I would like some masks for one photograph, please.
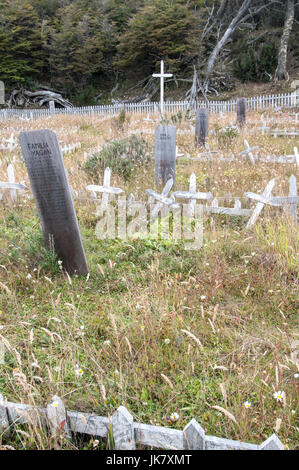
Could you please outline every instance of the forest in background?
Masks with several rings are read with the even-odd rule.
[[[165,60],[168,71],[174,74],[167,87],[179,89],[191,100],[200,95],[216,94],[233,89],[239,82],[276,82],[295,77],[299,67],[299,2],[293,0],[95,0],[0,0],[0,80],[4,81],[7,95],[13,90],[22,89],[32,90],[50,89],[59,93],[76,105],[92,105],[130,96],[136,100],[157,98],[159,83],[150,76],[158,70],[160,59]]]

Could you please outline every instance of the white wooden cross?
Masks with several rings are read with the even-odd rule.
[[[12,133],[9,139],[4,139],[3,142],[6,142],[8,144],[7,146],[3,145],[1,145],[1,148],[10,152],[12,152],[17,146],[17,142],[15,138],[13,133]]]
[[[255,146],[251,148],[247,140],[245,138],[244,143],[246,147],[246,150],[245,150],[241,152],[240,151],[240,155],[244,155],[248,154],[249,157],[252,164],[256,163],[255,162],[254,157],[252,153],[252,151],[253,151],[259,148],[259,146]]]
[[[155,221],[161,208],[162,208],[164,204],[173,209],[179,209],[180,205],[175,203],[175,199],[173,195],[171,197],[167,197],[174,183],[173,178],[170,178],[166,183],[164,188],[163,189],[161,194],[149,189],[146,190],[146,192],[149,196],[149,203],[153,203],[156,199],[157,203],[154,207],[151,213],[151,222]]]
[[[104,210],[108,207],[109,195],[118,195],[124,192],[123,190],[119,188],[115,188],[110,186],[111,174],[111,169],[107,167],[104,173],[104,177],[103,186],[95,185],[90,185],[86,187],[87,190],[92,192],[93,193],[93,197],[96,197],[96,192],[104,193],[103,194],[102,199],[102,203],[101,205]]]
[[[160,109],[162,115],[164,111],[164,78],[172,77],[174,75],[170,74],[165,74],[164,71],[164,62],[165,61],[161,60],[161,69],[160,74],[153,74],[152,76],[156,78],[160,78]]]
[[[283,207],[286,212],[289,212],[295,223],[297,222],[297,204],[299,204],[299,196],[297,196],[297,186],[296,177],[292,174],[289,181],[289,196],[282,196],[272,197],[270,192],[267,198],[264,194],[260,195],[253,193],[249,192],[244,194],[249,198],[257,201],[262,204],[267,204],[276,207],[284,206]]]
[[[8,177],[9,184],[10,183],[15,183],[14,169],[12,164],[10,164],[7,169]],[[10,191],[12,200],[15,204],[16,200],[16,190],[14,189],[11,189]]]
[[[9,189],[10,191],[11,197],[14,204],[17,200],[17,190],[25,190],[26,186],[22,184],[16,183],[15,182],[14,169],[12,164],[10,164],[7,169],[8,177],[9,182],[0,182],[0,191],[3,189]],[[2,191],[0,194],[0,199],[2,199]]]
[[[142,119],[145,121],[148,122],[152,122],[154,121],[150,118],[150,114],[148,113],[146,118]]]
[[[193,172],[190,177],[189,187],[189,191],[177,191],[173,193],[173,196],[178,199],[188,199],[189,201],[188,208],[188,212],[191,217],[193,217],[195,213],[195,209],[196,201],[199,200],[207,200],[212,199],[212,194],[210,193],[196,192],[196,176]]]
[[[249,198],[257,200],[262,202],[258,202],[247,224],[246,229],[248,229],[252,227],[255,223],[260,214],[263,209],[266,202],[270,199],[272,191],[274,187],[275,183],[275,178],[273,178],[267,185],[262,195],[256,195],[253,193],[245,193],[245,196],[249,197]]]
[[[267,126],[266,122],[263,121],[263,126],[258,128],[261,129],[262,133],[262,135],[265,135],[265,130],[268,134],[270,130],[270,128],[271,127]]]
[[[295,175],[291,175],[291,176],[289,180],[289,197],[292,198],[296,198],[297,196],[297,184]],[[288,209],[290,213],[290,214],[296,225],[297,221],[297,203],[295,202],[290,204]],[[299,160],[299,156],[297,151],[298,158]],[[297,161],[297,164],[299,164],[299,161]],[[298,204],[299,202],[299,197],[298,199]],[[298,149],[296,148],[295,148],[296,150]]]
[[[294,151],[295,159],[297,165],[299,168],[299,155],[297,147],[294,147]]]
[[[252,211],[248,209],[243,209],[241,205],[241,201],[238,199],[235,200],[234,207],[221,207],[220,208],[219,203],[217,198],[214,198],[211,204],[212,205],[204,206],[203,208],[204,212],[206,212],[214,214],[222,214],[232,216],[240,216],[247,217],[251,215]]]
[[[176,148],[176,158],[184,157],[184,153],[179,153],[179,150],[177,145]]]
[[[1,340],[0,342],[0,365],[4,365],[5,363],[5,345]]]

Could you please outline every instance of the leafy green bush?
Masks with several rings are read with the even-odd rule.
[[[174,124],[177,123],[181,124],[183,117],[183,115],[181,111],[178,112],[178,113],[171,116],[171,119]]]
[[[99,152],[93,154],[86,162],[83,169],[88,173],[93,176],[108,167],[114,172],[123,177],[126,182],[135,174],[138,167],[149,164],[151,147],[147,141],[143,138],[132,134],[128,139],[118,139],[108,144]]]
[[[224,128],[216,127],[215,130],[215,135],[217,139],[218,145],[221,149],[222,148],[228,149],[231,145],[234,139],[238,136],[239,132],[237,127],[232,125],[231,125]]]
[[[125,128],[125,124],[130,122],[130,117],[126,115],[125,109],[122,109],[117,117],[113,118],[111,121],[111,127],[117,132],[124,132]]]
[[[238,59],[236,60],[234,68],[234,72],[237,78],[244,82],[247,81],[252,81],[256,80],[257,76],[256,69],[256,63],[254,55],[254,51],[251,47],[249,50],[245,52],[240,54]]]
[[[238,60],[235,61],[234,70],[235,76],[244,82],[261,80],[265,82],[270,81],[270,75],[274,72],[277,65],[277,46],[272,42],[260,44],[256,51],[252,47],[240,54]]]

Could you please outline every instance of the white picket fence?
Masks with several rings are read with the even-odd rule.
[[[96,115],[117,115],[122,109],[130,113],[149,114],[158,113],[160,108],[160,102],[142,102],[138,103],[120,103],[109,105],[81,107],[55,108],[55,115],[65,114],[72,115],[87,115],[91,116]],[[257,111],[272,108],[299,107],[299,94],[297,90],[296,92],[273,95],[265,95],[246,99],[248,109]],[[52,116],[50,109],[2,109],[0,112],[0,119],[17,118],[28,120]],[[211,113],[217,113],[221,112],[226,113],[235,112],[237,99],[226,101],[208,101],[208,107]],[[165,101],[164,106],[165,112],[174,114],[180,111],[185,111],[191,107],[189,101]],[[198,101],[198,107],[205,107],[207,106],[205,101]]]
[[[284,446],[275,434],[271,436],[260,445],[242,442],[206,435],[204,430],[194,418],[189,422],[183,431],[165,427],[145,424],[134,421],[133,417],[124,406],[120,406],[111,417],[104,417],[93,414],[66,410],[63,401],[55,395],[45,409],[30,405],[8,402],[0,395],[0,435],[5,435],[18,424],[27,424],[39,428],[48,428],[52,436],[64,435],[68,439],[72,439],[73,434],[83,434],[106,439],[111,434],[113,438],[113,448],[117,450],[135,450],[137,446],[173,450],[284,450]]]

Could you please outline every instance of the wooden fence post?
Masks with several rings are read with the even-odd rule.
[[[117,410],[112,417],[112,430],[115,450],[132,450],[136,449],[134,430],[134,424],[132,415],[129,412],[124,406],[120,406]]]
[[[284,446],[277,436],[274,433],[272,436],[268,438],[265,442],[260,445],[260,450],[284,450]]]
[[[4,433],[6,429],[10,428],[9,427],[9,423],[8,416],[4,401],[3,397],[0,393],[0,434]]]
[[[67,420],[66,410],[64,404],[60,398],[55,395],[47,406],[46,410],[48,422],[52,436],[63,434],[68,438],[71,438],[71,432]]]
[[[254,210],[253,211],[251,216],[247,224],[246,228],[247,230],[251,228],[255,223],[260,214],[263,209],[265,204],[262,202],[258,202]],[[263,199],[267,199],[270,197],[275,184],[275,178],[273,178],[267,185],[262,195]]]
[[[200,145],[205,146],[206,140],[208,135],[209,119],[209,110],[206,108],[201,108],[197,110],[196,117],[195,141],[195,146],[199,146]]]
[[[184,448],[190,450],[205,450],[205,432],[203,429],[195,419],[192,419],[183,430],[184,436]]]
[[[297,184],[295,175],[291,175],[290,179],[289,180],[289,197],[296,197],[297,195]],[[295,203],[287,206],[290,214],[293,219],[295,224],[297,223],[297,204]]]
[[[239,98],[237,101],[237,123],[241,128],[245,124],[246,118],[246,99],[244,98]]]

